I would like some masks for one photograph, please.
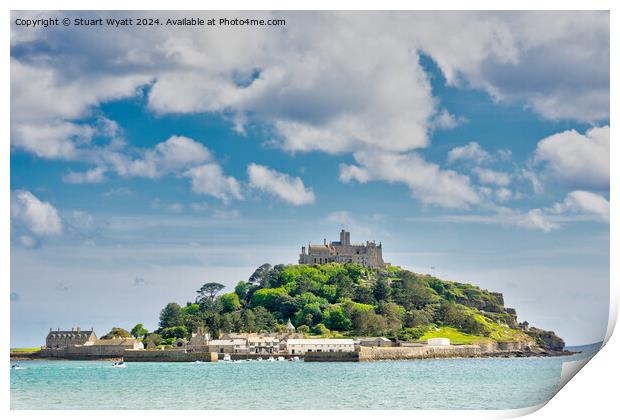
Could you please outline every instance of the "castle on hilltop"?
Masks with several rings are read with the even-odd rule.
[[[386,265],[383,260],[382,255],[382,243],[377,244],[373,241],[368,241],[364,244],[352,244],[350,241],[350,232],[343,230],[340,233],[340,241],[333,241],[328,244],[325,238],[322,245],[308,244],[307,254],[306,247],[302,245],[299,260],[299,264],[322,264],[335,262],[344,264],[347,263],[355,263],[372,268],[382,268]]]

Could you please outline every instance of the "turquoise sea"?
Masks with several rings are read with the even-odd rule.
[[[129,363],[125,369],[112,368],[110,362],[83,361],[21,361],[22,370],[11,370],[11,409],[504,409],[530,407],[549,400],[557,390],[563,362],[580,359],[590,355],[595,346],[583,353],[565,357],[493,359],[450,359],[356,363],[319,363],[258,361],[234,363]]]

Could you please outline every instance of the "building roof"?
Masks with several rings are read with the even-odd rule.
[[[287,325],[286,326],[287,330],[290,330],[295,331],[295,328],[290,319],[290,317],[287,321]]]
[[[126,346],[127,345],[131,345],[135,344],[137,340],[134,338],[113,338],[111,339],[99,339],[94,341],[93,345],[117,345],[121,346],[122,345]]]
[[[61,334],[70,335],[85,334],[89,335],[94,332],[92,331],[94,330],[77,330],[73,329],[75,330],[52,330],[47,334],[51,336]]]
[[[310,244],[308,250],[309,253],[330,253],[332,250],[329,245],[319,244],[321,245]]]
[[[359,337],[359,340],[362,341],[377,341],[388,342],[392,342],[391,340],[385,337]]]
[[[354,339],[290,339],[286,342],[290,345],[312,345],[321,344],[325,345],[336,344],[350,345],[354,345]]]
[[[248,342],[275,342],[279,342],[278,338],[274,336],[249,336],[247,339]]]

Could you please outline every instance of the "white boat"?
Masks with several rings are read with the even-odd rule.
[[[23,370],[26,368],[21,366],[20,367],[19,363],[17,363],[11,366],[12,371],[13,370]]]
[[[270,356],[268,359],[268,361],[272,362],[275,361],[274,357]]]
[[[201,364],[205,362],[198,360],[197,360],[193,363],[197,364]]]
[[[120,361],[122,362],[114,362],[112,365],[113,368],[125,368],[128,366],[123,362],[125,361]]]
[[[285,357],[281,356],[278,356],[277,359],[279,361],[285,361]]]
[[[222,360],[225,361],[232,361],[230,354],[225,354]]]
[[[263,359],[262,357],[259,357],[255,360],[260,361],[264,360]]]
[[[298,361],[300,360],[298,356],[293,356],[295,357],[292,357],[291,361]]]

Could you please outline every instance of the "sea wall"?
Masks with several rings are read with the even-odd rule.
[[[355,351],[353,352],[307,352],[304,356],[304,362],[360,362],[360,351]]]
[[[503,342],[494,342],[480,343],[478,345],[483,353],[507,352],[514,351],[522,351],[526,350],[530,347],[530,343],[525,341]]]
[[[439,358],[474,357],[479,357],[483,353],[478,345],[463,345],[461,346],[431,346],[409,347],[360,347],[359,351],[353,352],[307,352],[303,361],[310,362],[359,362],[385,360],[406,360]]]
[[[429,359],[434,358],[476,357],[478,357],[482,354],[480,347],[476,345],[462,345],[460,346],[435,346],[413,347],[361,347],[359,353],[359,361],[394,360]]]
[[[123,355],[123,360],[127,362],[194,362],[198,361],[205,362],[218,362],[218,357],[217,353],[211,352],[185,352],[181,350],[126,350]]]

